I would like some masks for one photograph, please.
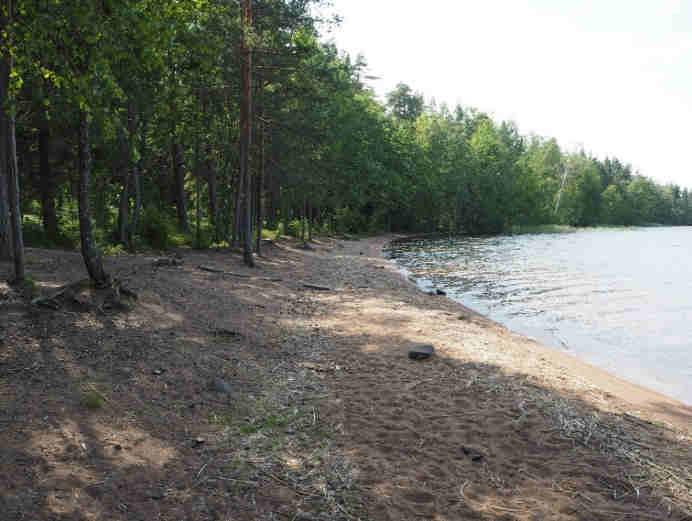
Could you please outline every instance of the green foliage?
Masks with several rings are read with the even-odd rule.
[[[180,243],[180,236],[176,231],[176,226],[173,218],[157,208],[153,206],[148,206],[143,213],[141,225],[141,236],[145,244],[155,249],[162,250],[168,249],[175,245]]]
[[[43,248],[66,248],[71,249],[76,248],[79,243],[78,223],[76,221],[63,221],[63,225],[59,230],[58,237],[50,237],[46,232],[43,226],[40,216],[33,214],[23,214],[23,232],[25,245],[28,247]]]
[[[80,401],[83,406],[89,409],[94,410],[103,408],[106,402],[105,397],[99,392],[93,389],[91,389],[83,392]]]
[[[362,212],[355,211],[349,207],[344,207],[342,208],[338,208],[335,212],[334,219],[335,231],[338,233],[356,233],[364,231],[367,229],[367,221]]]
[[[307,209],[312,233],[430,232],[497,233],[540,226],[626,225],[655,223],[692,224],[692,212],[688,191],[676,186],[660,186],[616,158],[597,159],[582,152],[566,153],[555,140],[521,135],[514,123],[496,120],[470,107],[434,106],[405,84],[398,84],[382,104],[362,81],[367,64],[344,55],[333,45],[322,43],[311,9],[316,0],[261,2],[253,27],[242,27],[237,3],[213,1],[131,0],[100,2],[26,0],[11,31],[15,61],[12,93],[22,110],[22,122],[18,125],[21,165],[28,165],[22,175],[25,238],[28,245],[77,247],[80,238],[76,198],[77,137],[74,130],[82,112],[89,116],[93,167],[90,201],[95,241],[108,256],[139,246],[163,250],[177,246],[208,247],[236,240],[239,149],[240,59],[238,52],[241,34],[246,34],[251,47],[263,50],[254,54],[255,76],[252,164],[254,190],[263,171],[261,199],[267,239],[287,234],[299,237],[304,230],[300,217]],[[58,231],[46,231],[41,215],[50,211],[54,204]],[[132,222],[138,202],[144,208],[135,227]],[[181,175],[174,181],[174,154]],[[182,232],[187,217],[191,231]]]
[[[294,219],[289,222],[288,227],[286,234],[287,235],[298,238],[301,236],[301,231],[303,227],[303,222],[299,219]]]

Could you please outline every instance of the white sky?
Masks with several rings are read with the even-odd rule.
[[[343,24],[330,36],[341,49],[352,55],[363,54],[369,65],[369,73],[382,79],[368,82],[381,96],[401,81],[439,103],[446,102],[451,107],[458,102],[516,122],[522,132],[554,137],[569,151],[581,147],[600,157],[615,156],[655,179],[692,187],[692,136],[689,129],[692,122],[692,0],[333,0],[333,10],[343,17]]]

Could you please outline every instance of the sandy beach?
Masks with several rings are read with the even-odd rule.
[[[424,294],[381,255],[389,236],[352,241],[322,239],[306,250],[289,240],[268,244],[256,270],[244,268],[237,253],[181,251],[182,264],[163,266],[155,256],[137,255],[107,259],[108,269],[140,295],[134,309],[115,313],[98,306],[86,295],[55,310],[29,306],[7,286],[0,286],[0,508],[11,519],[365,520],[631,520],[692,518],[692,407],[620,379],[561,352],[526,339],[444,297]],[[42,294],[84,276],[77,253],[29,250],[29,268]],[[413,362],[406,353],[416,343],[434,344],[437,354],[427,361]],[[97,408],[88,405],[93,392],[102,398]],[[0,271],[5,279],[10,266],[1,264]]]

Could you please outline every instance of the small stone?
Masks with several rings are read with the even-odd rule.
[[[193,445],[194,447],[198,447],[206,443],[206,442],[205,438],[201,437],[198,437],[193,440]]]
[[[231,394],[232,388],[230,384],[224,380],[220,378],[215,378],[211,384],[211,389],[216,392],[226,394]]]
[[[160,487],[156,487],[156,488],[151,489],[148,494],[150,498],[155,500],[159,500],[163,499],[166,495],[165,491],[161,488]]]
[[[424,360],[429,358],[433,355],[435,350],[433,346],[428,344],[422,344],[411,347],[409,351],[408,357],[413,360]]]
[[[441,296],[446,296],[447,293],[445,291],[438,288],[437,290],[436,288],[436,295]]]
[[[465,456],[470,457],[471,461],[476,462],[474,463],[479,463],[483,460],[485,456],[482,452],[475,448],[466,446],[462,446],[461,449]]]
[[[152,374],[158,376],[162,375],[166,370],[167,369],[161,368],[157,368],[152,370]]]

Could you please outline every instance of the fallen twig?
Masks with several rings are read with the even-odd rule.
[[[319,291],[332,291],[332,288],[325,286],[324,286],[308,283],[303,282],[302,284],[304,288],[311,289]]]
[[[245,278],[249,279],[251,276],[243,274],[236,273],[222,270],[206,266],[201,265],[197,267],[199,270],[211,273],[213,273],[240,278]]]

